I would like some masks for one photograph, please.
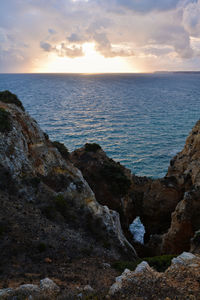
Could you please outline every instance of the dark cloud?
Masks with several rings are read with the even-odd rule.
[[[44,51],[48,52],[52,51],[52,47],[51,44],[50,44],[47,42],[40,41],[42,42],[40,42],[40,46]]]

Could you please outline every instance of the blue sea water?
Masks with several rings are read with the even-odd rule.
[[[87,142],[94,142],[99,143],[109,156],[132,170],[136,175],[155,177],[161,177],[165,175],[171,158],[183,148],[187,136],[200,116],[200,74],[187,73],[160,74],[132,74],[86,75],[64,74],[0,74],[0,90],[9,90],[18,95],[27,110],[38,122],[43,130],[47,132],[52,140],[57,140],[64,143],[70,151],[82,146]]]

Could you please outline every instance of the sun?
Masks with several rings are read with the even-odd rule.
[[[127,62],[125,57],[120,57],[106,58],[95,50],[95,43],[84,43],[82,47],[83,47],[84,56],[75,58],[64,57],[60,57],[55,53],[50,53],[47,58],[45,62],[38,61],[37,66],[31,71],[38,73],[82,73],[87,74],[94,73],[92,74],[99,73],[129,73],[138,72],[138,70],[134,69],[132,65]]]

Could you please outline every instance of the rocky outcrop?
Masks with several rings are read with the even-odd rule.
[[[73,162],[82,172],[84,177],[94,192],[98,202],[111,208],[119,212],[123,229],[128,236],[128,231],[130,223],[139,215],[145,227],[146,232],[145,236],[145,240],[148,241],[150,236],[154,234],[163,234],[169,228],[171,219],[171,213],[175,208],[183,193],[177,184],[176,180],[172,177],[156,180],[152,180],[146,177],[139,177],[131,174],[130,170],[126,169],[125,167],[109,158],[103,150],[97,144],[86,144],[84,147],[76,150],[70,155]]]
[[[82,148],[78,149],[71,153],[71,159],[75,166],[80,169],[84,177],[89,184],[91,188],[94,192],[97,200],[100,204],[105,205],[114,210],[118,212],[120,215],[122,226],[125,231],[127,231],[129,225],[133,220],[137,216],[140,204],[138,200],[135,199],[133,193],[133,187],[132,176],[130,171],[120,164],[109,158],[99,145],[95,144],[87,144]],[[134,202],[138,201],[138,203]]]
[[[171,160],[168,172],[163,179],[152,180],[148,178],[133,175],[125,168],[121,165],[108,158],[101,148],[91,144],[77,150],[72,153],[72,159],[76,166],[81,169],[82,173],[94,192],[96,197],[100,203],[118,211],[121,217],[122,226],[128,237],[128,229],[129,225],[136,216],[140,216],[140,218],[145,227],[145,242],[148,248],[149,254],[170,253],[181,253],[182,251],[190,249],[190,240],[193,236],[195,231],[200,229],[199,201],[200,195],[199,189],[200,183],[200,121],[198,121],[187,139],[184,149]]]
[[[198,121],[187,139],[183,150],[179,153],[171,160],[169,169],[168,170],[167,177],[174,177],[179,187],[184,193],[183,197],[180,199],[178,204],[175,210],[172,214],[172,221],[169,229],[167,233],[163,235],[162,252],[165,253],[179,253],[184,250],[190,250],[190,241],[194,234],[200,227],[200,180],[200,167],[199,169],[200,161],[200,121]]]
[[[132,300],[141,299],[155,300],[160,299],[160,300],[173,299],[199,299],[199,276],[200,258],[190,253],[183,253],[178,257],[173,259],[170,267],[163,273],[156,272],[153,268],[150,267],[147,262],[143,261],[136,269],[135,271],[125,270],[122,275],[117,277],[115,283],[111,287],[109,291],[109,295],[111,299],[134,299]]]
[[[51,262],[53,258],[78,256],[86,250],[93,254],[108,255],[115,257],[123,255],[134,258],[136,254],[133,248],[126,239],[122,232],[118,213],[98,203],[93,192],[79,170],[68,159],[67,151],[61,143],[51,143],[48,137],[39,127],[35,120],[30,117],[17,103],[9,103],[9,98],[4,102],[1,94],[0,111],[0,172],[1,176],[0,183],[1,208],[0,219],[1,252],[4,258],[3,265],[15,254],[21,262],[31,258],[33,260],[37,257],[43,260],[47,258]],[[11,93],[8,98],[13,97]]]
[[[46,279],[41,280],[39,286],[34,284],[26,284],[22,285],[15,289],[11,288],[4,289],[0,289],[0,299],[27,299],[36,299],[44,297],[42,298],[56,299],[56,297],[59,293],[60,292],[60,288],[50,279],[48,278],[44,278]]]

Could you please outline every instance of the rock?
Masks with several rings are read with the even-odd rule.
[[[200,230],[197,230],[192,238],[190,242],[190,252],[194,253],[198,253],[199,255],[200,251]]]
[[[109,294],[111,299],[122,299],[124,294],[125,299],[129,299],[133,300],[138,299],[190,299],[190,295],[195,299],[199,299],[199,280],[200,256],[194,256],[193,254],[184,252],[180,256],[173,260],[172,264],[166,271],[162,273],[157,272],[150,267],[145,261],[140,264],[135,271],[131,271],[127,270],[120,276],[116,278],[115,283],[110,287]]]
[[[93,293],[94,291],[94,289],[89,285],[87,285],[83,288],[84,292],[89,293]]]
[[[132,273],[129,269],[125,269],[123,273],[120,276],[116,277],[115,282],[110,288],[109,291],[109,295],[113,296],[115,294],[122,288],[123,281],[126,281],[132,274]]]
[[[123,252],[133,258],[136,257],[135,251],[126,239],[122,231],[118,213],[109,209],[105,206],[101,206],[96,200],[93,192],[79,170],[71,163],[67,156],[63,154],[65,146],[57,142],[53,143],[49,140],[34,119],[33,119],[24,111],[19,107],[13,104],[0,102],[0,107],[9,112],[12,125],[12,129],[6,134],[0,131],[0,159],[2,167],[9,173],[11,178],[15,181],[17,192],[23,198],[25,202],[30,202],[40,207],[49,216],[55,218],[76,219],[80,218],[80,222],[87,224],[88,220],[94,223],[96,228],[101,234],[101,239],[110,240],[110,251],[119,257]],[[52,206],[56,211],[50,211]],[[71,211],[76,217],[70,215]],[[10,192],[11,186],[7,188]],[[69,202],[71,206],[69,209]]]
[[[149,265],[146,261],[144,261],[140,263],[136,268],[134,272],[134,274],[137,274],[142,273],[147,271],[151,271],[149,270],[151,269]]]
[[[194,234],[194,232],[200,228],[200,212],[199,214],[200,207],[200,203],[199,199],[200,195],[200,189],[193,187],[193,189],[184,194],[184,198],[178,204],[175,210],[172,214],[172,218],[171,225],[167,233],[163,235],[162,249],[162,253],[180,253],[184,251],[190,251],[190,241]]]
[[[112,266],[108,263],[102,263],[103,268],[106,269],[110,269],[111,267]]]
[[[146,240],[151,236],[149,235],[164,233],[170,226],[171,213],[175,208],[182,194],[173,179],[152,180],[145,177],[139,177],[131,174],[130,170],[126,169],[125,167],[109,158],[101,148],[94,151],[88,151],[86,146],[76,150],[70,155],[73,162],[82,172],[84,177],[87,181],[92,189],[98,202],[109,207],[111,209],[115,210],[120,214],[120,218],[124,232],[126,233],[126,236],[132,239],[129,232],[129,226],[136,217],[140,216],[146,231]]]
[[[189,265],[193,263],[194,263],[194,262],[197,258],[196,256],[191,253],[187,252],[183,252],[182,254],[177,257],[172,259],[172,264],[175,265]]]
[[[45,293],[46,294],[58,294],[60,290],[60,289],[51,279],[47,278],[46,278],[40,281],[40,287],[41,291]]]
[[[60,292],[60,288],[50,279],[46,278],[40,281],[40,286],[32,284],[26,284],[22,285],[15,289],[7,288],[9,289],[4,289],[0,290],[0,299],[10,299],[11,296],[13,300],[16,296],[16,299],[24,299],[24,297],[25,297],[31,300],[32,299],[43,297],[49,297],[49,299],[54,299],[56,295]]]
[[[4,289],[0,289],[0,299],[1,299],[4,300],[2,299],[7,299],[7,298],[12,296],[14,291],[12,288],[6,288]]]
[[[39,296],[41,294],[41,290],[40,289],[37,285],[31,284],[25,284],[20,286],[16,289],[15,290],[14,295],[20,297],[27,297],[31,295],[32,296]]]

